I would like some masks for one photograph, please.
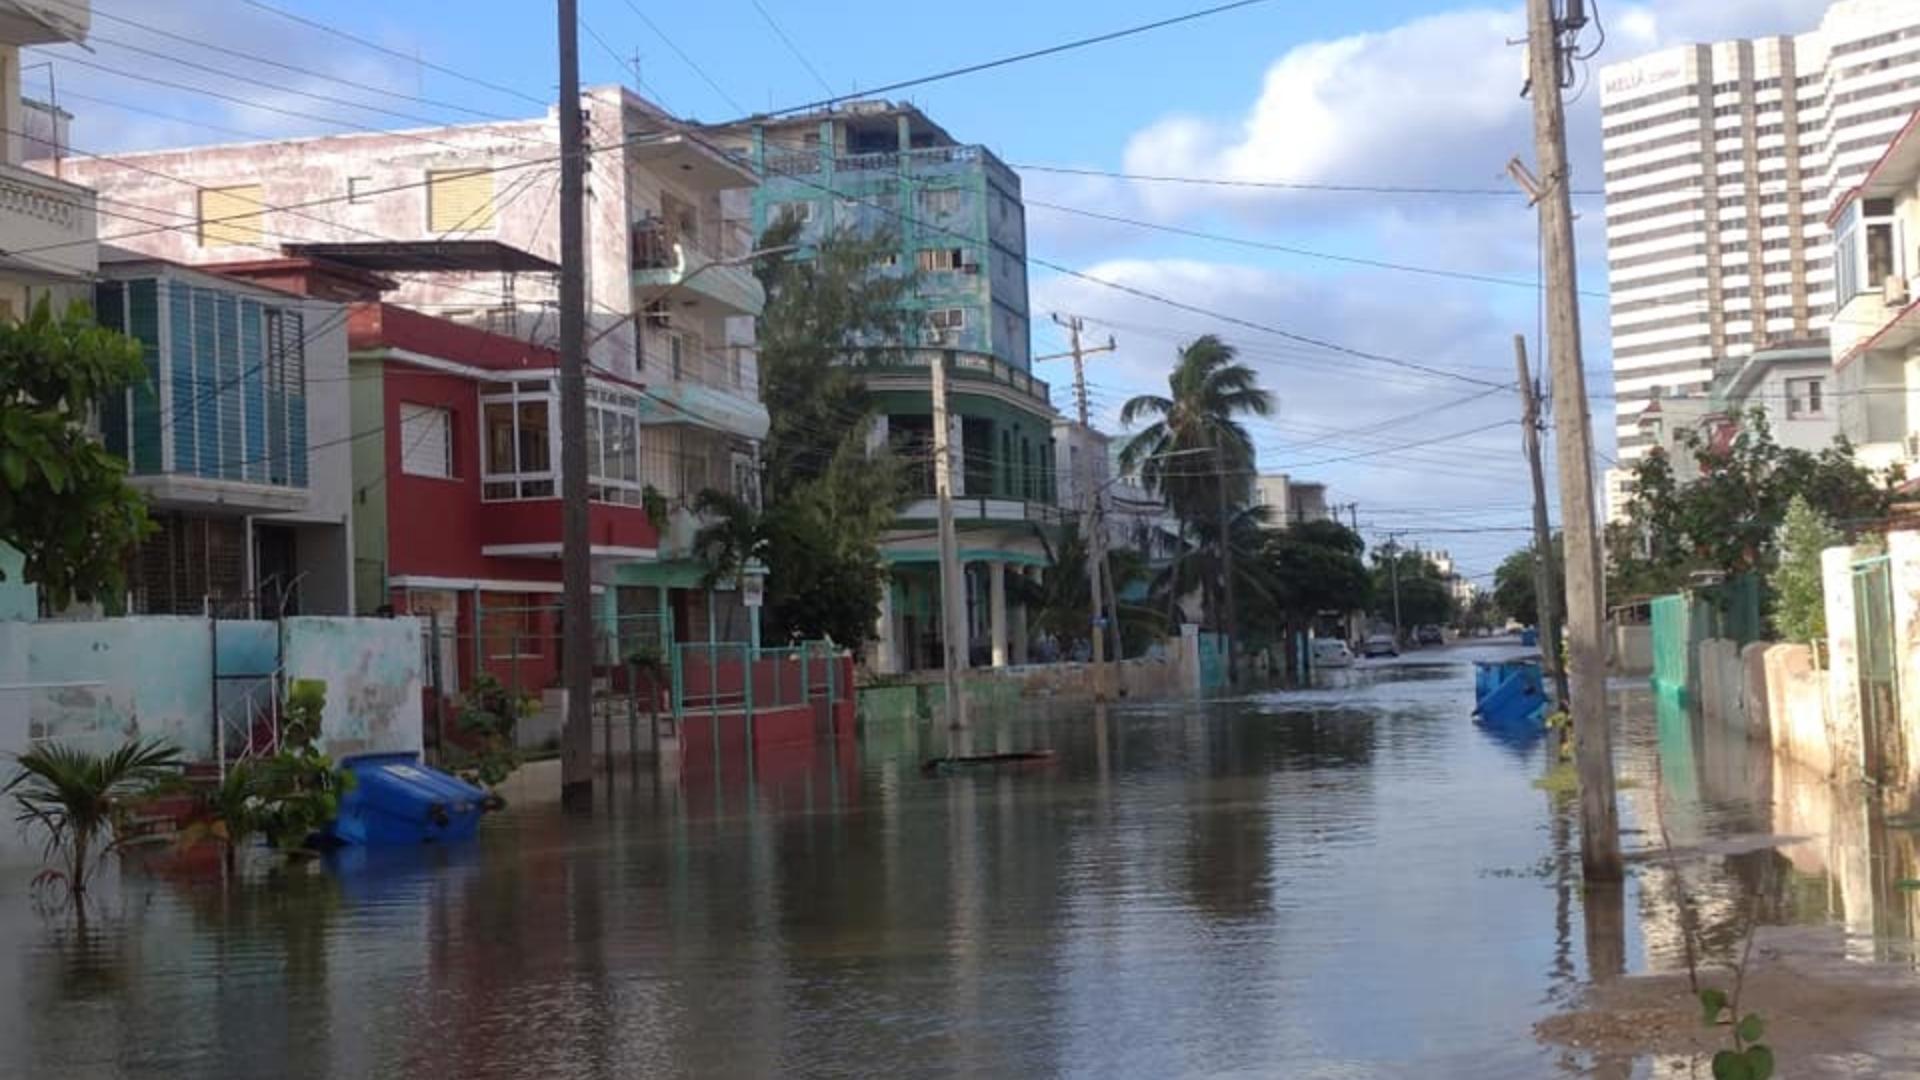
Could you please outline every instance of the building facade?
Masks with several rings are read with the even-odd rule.
[[[1831,216],[1841,284],[1839,306],[1831,337],[1831,360],[1837,382],[1844,388],[1839,410],[1841,431],[1857,444],[1862,462],[1876,468],[1902,463],[1910,476],[1920,457],[1920,406],[1913,398],[1920,385],[1920,298],[1915,287],[1920,284],[1920,110],[1916,113],[1863,180],[1837,203]]]
[[[1267,526],[1278,528],[1315,521],[1337,520],[1327,501],[1325,483],[1296,480],[1287,474],[1274,473],[1257,476],[1253,489],[1255,505],[1267,508]]]
[[[741,126],[723,136],[760,177],[751,202],[755,234],[788,216],[801,222],[803,246],[844,230],[866,237],[889,236],[896,247],[875,273],[917,273],[918,288],[906,302],[911,340],[886,343],[888,356],[865,364],[865,381],[881,415],[873,437],[915,462],[916,493],[882,546],[894,581],[883,599],[872,666],[883,672],[936,666],[941,654],[929,367],[940,363],[949,376],[956,521],[967,596],[968,654],[976,664],[1022,662],[1022,622],[1006,601],[1008,576],[1041,571],[1048,559],[1041,533],[1062,521],[1055,475],[1054,413],[1047,383],[1032,377],[1024,209],[1019,178],[982,146],[961,144],[916,108],[883,102],[854,102],[837,109]]]
[[[306,259],[387,278],[381,298],[394,305],[544,348],[557,341],[557,113],[543,118],[185,149],[65,162],[64,172],[110,197],[175,215],[180,226],[138,231],[125,240],[152,255],[193,264],[247,265],[267,274],[278,259]],[[595,567],[604,585],[676,585],[701,575],[690,550],[700,524],[693,504],[709,488],[757,500],[757,448],[768,424],[759,396],[753,326],[765,296],[744,260],[750,251],[749,222],[727,215],[728,197],[756,184],[753,172],[637,95],[615,86],[583,92],[591,145],[616,148],[590,157],[586,229],[589,356],[595,369],[637,387],[621,399],[638,429],[638,476],[621,500],[651,491],[664,501],[668,521],[657,543],[621,562]]]
[[[1622,461],[1636,460],[1650,446],[1637,417],[1655,397],[1706,394],[1716,362],[1739,360],[1770,343],[1824,339],[1835,313],[1835,268],[1826,221],[1829,206],[1862,178],[1920,102],[1920,8],[1907,0],[1841,0],[1830,7],[1818,27],[1801,34],[1677,47],[1602,69],[1601,90],[1616,425]]]
[[[133,336],[143,347],[147,378],[101,405],[98,422],[103,445],[128,461],[130,484],[146,496],[155,531],[140,544],[130,565],[128,610],[134,614],[213,614],[229,617],[353,613],[351,449],[345,309],[341,305],[110,248],[102,250],[94,307],[101,325]]]

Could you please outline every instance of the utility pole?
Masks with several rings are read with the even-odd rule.
[[[1562,711],[1568,706],[1563,674],[1560,669],[1558,618],[1555,609],[1556,588],[1544,473],[1540,448],[1539,393],[1530,376],[1524,335],[1514,334],[1518,384],[1523,406],[1523,445],[1530,467],[1533,497],[1534,574],[1543,669],[1554,686],[1556,699]]]
[[[1393,619],[1395,646],[1400,647],[1402,634],[1400,594],[1398,567],[1400,551],[1397,542],[1397,534],[1390,533],[1386,546],[1391,586]]]
[[[1222,572],[1223,620],[1222,628],[1225,638],[1225,655],[1228,685],[1232,686],[1236,679],[1234,649],[1237,642],[1237,614],[1234,559],[1231,532],[1231,516],[1227,490],[1229,480],[1226,457],[1216,444],[1215,457]]]
[[[948,353],[939,349],[930,364],[934,446],[935,491],[937,503],[942,617],[943,675],[947,716],[950,730],[967,726],[966,705],[959,678],[967,663],[966,648],[967,626],[964,572],[959,560],[953,510],[951,438],[946,366]]]
[[[590,808],[592,797],[592,629],[586,440],[583,176],[586,162],[579,87],[577,0],[558,0],[560,183],[560,247],[559,314],[563,596],[561,658],[567,705],[562,737],[562,802],[572,809]]]
[[[1559,484],[1566,573],[1568,677],[1582,813],[1582,864],[1586,884],[1618,884],[1623,878],[1610,731],[1606,714],[1600,555],[1592,471],[1592,438],[1581,351],[1574,243],[1562,95],[1567,70],[1561,36],[1584,22],[1580,0],[1568,0],[1569,18],[1556,21],[1552,0],[1528,0],[1529,79],[1533,104],[1537,161],[1544,190],[1537,201],[1546,275],[1548,349],[1558,445]]]
[[[1101,510],[1102,489],[1092,481],[1096,470],[1088,460],[1082,473],[1075,477],[1082,501],[1082,529],[1089,582],[1091,657],[1093,676],[1093,694],[1096,701],[1107,701],[1109,677],[1106,653],[1108,614],[1118,614],[1107,610],[1104,582],[1107,561],[1103,517]],[[1116,346],[1111,336],[1106,346],[1084,348],[1080,337],[1085,324],[1079,315],[1064,317],[1055,312],[1051,319],[1067,329],[1070,336],[1070,354],[1073,360],[1078,425],[1083,435],[1091,435],[1084,363],[1086,355],[1115,350]],[[1091,450],[1093,441],[1088,437],[1087,448]]]

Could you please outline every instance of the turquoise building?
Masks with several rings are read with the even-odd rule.
[[[918,273],[919,286],[908,301],[912,337],[897,361],[868,367],[867,382],[884,416],[875,434],[906,455],[928,461],[933,446],[930,365],[944,364],[949,375],[953,446],[957,457],[956,514],[968,593],[969,654],[978,666],[1026,661],[1025,617],[1007,577],[1036,574],[1048,564],[1045,534],[1058,526],[1053,410],[1047,384],[1031,375],[1031,333],[1024,208],[1019,177],[983,146],[961,144],[914,106],[874,101],[744,125],[731,135],[762,181],[753,193],[752,222],[757,234],[786,214],[803,222],[802,243],[847,229],[864,236],[891,235],[898,245],[875,273]],[[941,648],[933,470],[918,470],[918,497],[909,502],[884,547],[895,574],[883,606],[872,665],[882,673],[937,666]]]

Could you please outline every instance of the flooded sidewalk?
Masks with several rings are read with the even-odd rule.
[[[1580,1006],[1593,974],[1678,973],[1685,964],[1666,863],[1638,856],[1616,904],[1590,919],[1578,880],[1577,813],[1570,799],[1535,786],[1550,764],[1541,743],[1502,740],[1471,724],[1472,661],[1502,648],[1455,646],[1335,673],[1319,688],[1218,701],[1091,708],[1034,704],[977,720],[969,751],[1055,750],[1046,766],[926,777],[920,763],[950,751],[949,732],[928,726],[888,727],[796,758],[762,757],[751,773],[622,774],[591,818],[528,801],[486,822],[479,843],[457,849],[348,854],[310,872],[255,875],[241,885],[125,874],[87,940],[31,909],[27,865],[1,868],[0,1075],[34,1077],[450,1075],[467,1077],[1001,1075],[1337,1077],[1663,1075],[1682,1061],[1541,1042],[1534,1025]],[[1658,794],[1711,960],[1736,948],[1756,896],[1764,922],[1825,934],[1847,958],[1910,965],[1915,915],[1913,831],[1777,774],[1769,758],[1705,739],[1687,717],[1656,716],[1650,697],[1623,687],[1617,698],[1623,821],[1629,850],[1659,849]],[[1898,1066],[1901,1047],[1885,1040],[1863,1048]]]

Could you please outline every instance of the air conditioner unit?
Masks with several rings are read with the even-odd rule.
[[[934,346],[951,346],[957,344],[957,335],[954,331],[942,330],[928,331],[925,336],[926,344]]]
[[[1886,305],[1893,306],[1905,306],[1909,301],[1910,293],[1908,280],[1904,277],[1899,275],[1889,274],[1883,281],[1883,298]]]
[[[1908,433],[1904,440],[1904,446],[1905,456],[1910,459],[1920,460],[1920,433]]]

